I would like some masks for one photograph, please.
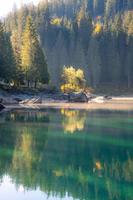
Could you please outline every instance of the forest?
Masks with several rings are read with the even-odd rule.
[[[19,85],[27,80],[29,86],[30,82],[34,82],[36,88],[37,82],[46,83],[59,87],[63,83],[62,76],[64,66],[72,66],[75,70],[79,69],[83,71],[86,85],[96,88],[100,86],[107,86],[132,88],[133,84],[133,0],[53,0],[49,1],[45,0],[41,0],[37,6],[31,3],[27,5],[22,4],[20,10],[14,5],[13,11],[1,20],[0,27],[0,80],[7,82],[16,83]]]

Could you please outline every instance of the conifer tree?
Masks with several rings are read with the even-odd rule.
[[[33,25],[32,18],[29,16],[28,15],[26,22],[25,30],[24,31],[22,41],[21,59],[22,61],[22,68],[24,72],[25,76],[25,78],[28,82],[28,86],[31,81],[35,81],[35,87],[37,82],[38,81],[45,83],[48,83],[49,79],[49,75],[48,73],[47,66],[43,51],[40,45],[39,41],[34,24]]]
[[[15,64],[14,60],[13,53],[9,37],[8,36],[5,32],[3,26],[3,25],[0,21],[0,78],[4,80],[9,82],[10,81],[14,79],[15,77]]]
[[[23,73],[21,65],[21,50],[20,39],[19,35],[17,31],[13,31],[11,37],[11,42],[13,50],[14,57],[16,66],[16,83],[19,85],[22,81],[23,83]]]

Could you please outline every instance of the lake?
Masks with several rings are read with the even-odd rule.
[[[0,198],[4,200],[54,200],[133,200],[133,111],[118,111],[96,110],[93,111],[64,109],[52,109],[31,110],[19,109],[0,114]]]

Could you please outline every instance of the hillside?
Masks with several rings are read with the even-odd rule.
[[[21,37],[27,16],[31,15],[35,23],[40,37],[41,45],[44,49],[47,60],[49,74],[52,84],[59,86],[61,82],[61,77],[63,66],[68,66],[72,65],[76,68],[80,68],[84,71],[87,84],[95,88],[104,85],[118,86],[122,87],[122,86],[130,88],[133,84],[133,6],[133,0],[64,0],[52,0],[48,3],[47,1],[41,1],[37,7],[31,4],[27,6],[25,5],[19,10],[14,9],[14,12],[8,15],[4,22],[6,32],[12,37],[15,32],[15,36],[18,40],[17,45],[21,43]],[[19,45],[18,48],[22,49]]]

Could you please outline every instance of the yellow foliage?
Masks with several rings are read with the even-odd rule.
[[[57,25],[57,26],[61,25],[62,19],[63,18],[53,18],[51,21],[52,26],[53,25]]]
[[[63,172],[59,170],[54,170],[53,172],[56,177],[60,177],[63,176]]]
[[[85,18],[85,14],[84,9],[82,6],[81,8],[77,15],[77,20],[79,26],[81,20]]]
[[[102,25],[99,23],[97,23],[94,28],[93,34],[96,35],[102,32]]]
[[[77,92],[81,90],[79,87],[79,86],[74,85],[70,84],[63,84],[65,85],[61,85],[61,91],[65,93],[66,91],[66,93],[73,92],[73,91]]]
[[[102,166],[100,162],[98,161],[94,164],[96,165],[96,169],[101,170],[102,168]]]
[[[131,11],[129,11],[125,14],[123,22],[123,27],[126,33],[128,33],[129,37],[131,35],[132,37],[133,33],[133,12]]]
[[[82,90],[80,89],[83,89],[85,85],[84,73],[83,70],[79,69],[76,70],[74,67],[70,66],[68,67],[64,67],[62,76],[64,84],[62,85],[61,86],[61,91],[64,92],[78,92]]]

